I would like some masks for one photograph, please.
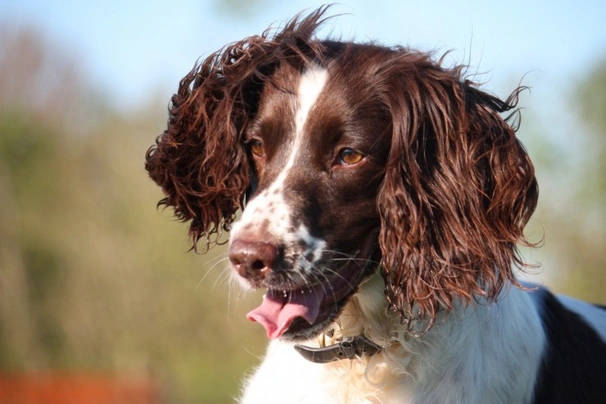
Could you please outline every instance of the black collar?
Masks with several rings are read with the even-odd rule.
[[[371,356],[381,351],[381,347],[372,342],[363,335],[347,338],[342,341],[335,344],[324,347],[317,348],[300,345],[294,345],[294,349],[306,359],[315,363],[327,363],[343,359],[350,359],[364,355]]]

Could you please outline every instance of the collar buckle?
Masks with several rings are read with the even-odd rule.
[[[363,355],[371,356],[381,351],[381,347],[372,342],[363,335],[351,337],[335,344],[324,347],[315,348],[296,344],[293,348],[306,359],[314,363],[327,363],[343,359],[353,359],[357,356],[359,357]]]

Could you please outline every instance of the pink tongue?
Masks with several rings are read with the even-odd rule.
[[[317,320],[320,304],[324,296],[324,288],[320,286],[311,290],[299,291],[287,292],[286,297],[284,292],[268,290],[260,306],[251,311],[247,314],[247,318],[251,321],[259,322],[266,330],[269,339],[274,339],[280,337],[290,325],[295,318],[302,317],[311,325]]]

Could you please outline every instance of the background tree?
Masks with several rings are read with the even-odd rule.
[[[214,285],[226,279],[225,264],[212,258],[223,252],[218,248],[203,258],[187,252],[189,245],[183,225],[174,221],[170,212],[163,213],[155,207],[162,194],[143,169],[145,152],[166,125],[166,99],[150,104],[149,109],[121,116],[89,85],[70,51],[44,41],[42,34],[31,28],[19,29],[3,26],[0,30],[0,372],[60,371],[96,372],[150,378],[162,384],[168,402],[232,403],[242,373],[254,363],[265,338],[239,333],[247,305],[233,304],[239,295],[233,294],[228,302],[227,287]],[[203,267],[208,260],[213,268]]]
[[[570,294],[584,296],[588,299],[602,304],[606,303],[604,288],[606,281],[606,256],[604,252],[606,245],[606,59],[586,73],[585,80],[579,84],[576,91],[571,96],[570,112],[576,114],[577,121],[576,132],[570,134],[568,141],[577,147],[559,151],[560,157],[575,150],[581,155],[575,157],[573,166],[567,166],[569,180],[566,187],[558,189],[557,193],[541,197],[545,207],[541,212],[545,216],[546,244],[549,248],[549,254],[556,256],[560,267],[565,271],[560,281],[563,290]],[[552,159],[552,164],[558,163]]]

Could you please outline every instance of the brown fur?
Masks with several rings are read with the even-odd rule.
[[[335,52],[368,52],[367,64],[372,64],[373,94],[369,94],[388,118],[385,143],[391,144],[376,201],[381,223],[378,240],[381,252],[381,266],[386,286],[385,293],[391,305],[404,319],[427,318],[431,323],[441,309],[450,309],[455,298],[467,303],[479,295],[493,300],[507,281],[516,284],[511,265],[525,267],[516,250],[516,243],[531,245],[523,236],[523,228],[536,207],[538,190],[533,167],[513,129],[499,114],[515,109],[519,88],[505,101],[481,91],[462,75],[463,67],[447,69],[432,61],[430,55],[406,49],[344,44],[338,51],[332,42],[317,41],[314,36],[327,10],[324,6],[306,17],[298,16],[272,36],[270,31],[233,44],[211,55],[184,78],[172,100],[167,129],[146,154],[146,168],[153,180],[161,186],[166,196],[159,204],[174,207],[178,219],[190,222],[190,234],[195,246],[200,238],[206,238],[207,246],[218,238],[222,230],[229,231],[237,210],[243,207],[246,195],[255,189],[255,167],[243,137],[255,116],[263,86],[274,85],[272,74],[286,63],[300,71],[312,62],[329,63]]]

